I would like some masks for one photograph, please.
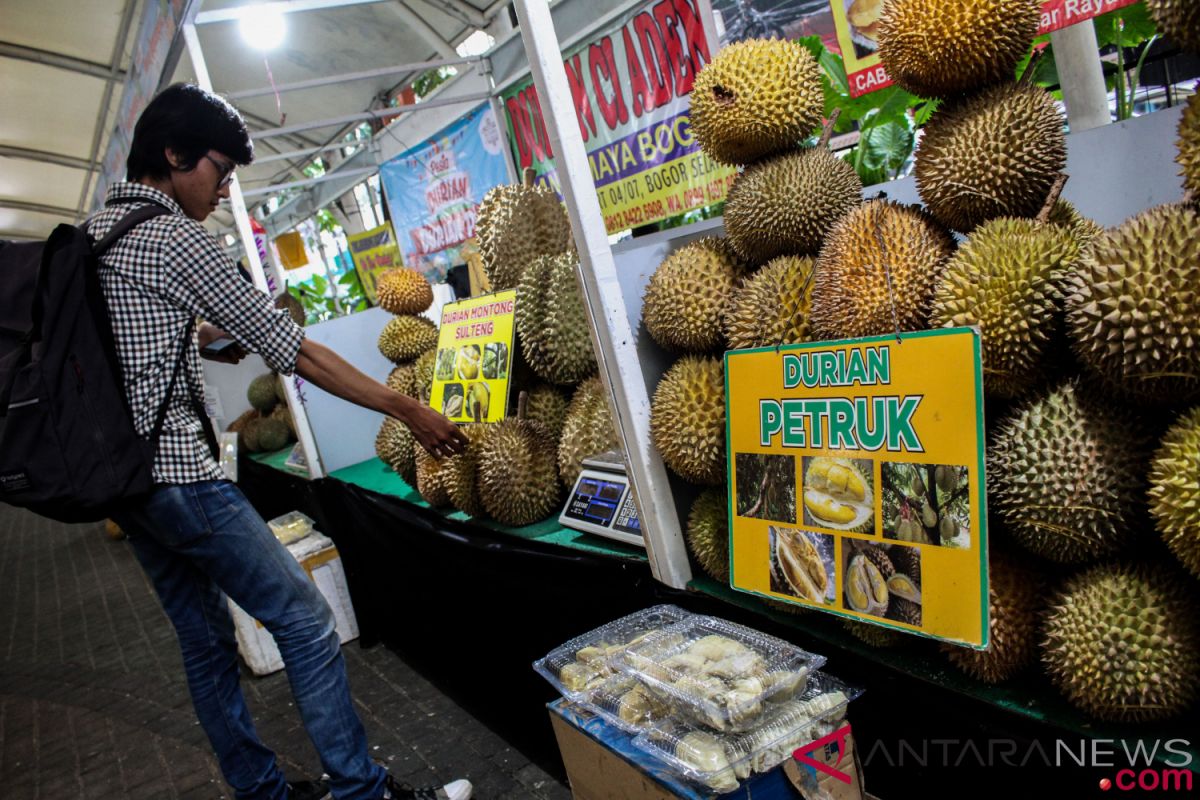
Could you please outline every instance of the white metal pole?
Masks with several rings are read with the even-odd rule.
[[[235,172],[230,187],[230,203],[255,286],[265,292],[269,291],[265,274],[238,179]],[[297,389],[295,379],[286,379],[282,381],[295,425],[297,437],[304,453],[311,479],[323,478],[325,474],[305,408]],[[198,84],[204,90],[213,92],[211,80],[194,24],[186,21],[183,27],[183,34]]]
[[[649,427],[650,401],[637,357],[635,341],[619,285],[615,265],[573,105],[557,37],[548,5],[544,0],[514,0],[524,45],[548,130],[580,260],[578,275],[590,316],[593,342],[600,364],[600,375],[612,400],[654,577],[675,588],[684,588],[692,575],[665,467],[651,439]]]
[[[1106,85],[1096,36],[1092,21],[1088,20],[1051,33],[1051,41],[1071,131],[1074,133],[1110,124],[1111,120],[1108,91]]]

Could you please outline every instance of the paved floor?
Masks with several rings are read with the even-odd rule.
[[[64,526],[0,504],[0,778],[4,800],[91,798],[221,798],[230,796],[191,709],[173,632],[126,543],[110,541],[100,525]],[[363,650],[353,643],[343,648],[357,705],[378,758],[399,778],[418,785],[469,777],[480,800],[569,799],[568,788],[524,757],[384,647]],[[319,774],[318,759],[302,729],[283,672],[265,678],[244,677],[243,686],[263,740],[276,750],[289,778]]]

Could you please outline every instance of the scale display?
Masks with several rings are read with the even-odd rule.
[[[563,526],[645,547],[629,480],[623,473],[623,465],[619,459],[598,458],[584,461],[585,467],[576,481],[559,519]]]

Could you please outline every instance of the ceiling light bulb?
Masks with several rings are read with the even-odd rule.
[[[282,43],[286,30],[283,12],[266,4],[247,7],[239,20],[239,28],[244,41],[255,49],[266,51],[276,48]]]

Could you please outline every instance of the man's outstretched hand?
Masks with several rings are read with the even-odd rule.
[[[206,353],[205,349],[209,344],[229,336],[226,332],[216,326],[206,322],[201,324],[197,332],[197,340],[201,355],[205,359],[223,363],[236,364],[246,357],[247,353],[240,345],[234,342],[217,353]]]
[[[408,426],[419,444],[432,455],[438,458],[444,458],[464,451],[468,442],[467,438],[460,428],[444,416],[431,408],[414,402],[411,407],[410,418],[399,420]]]

